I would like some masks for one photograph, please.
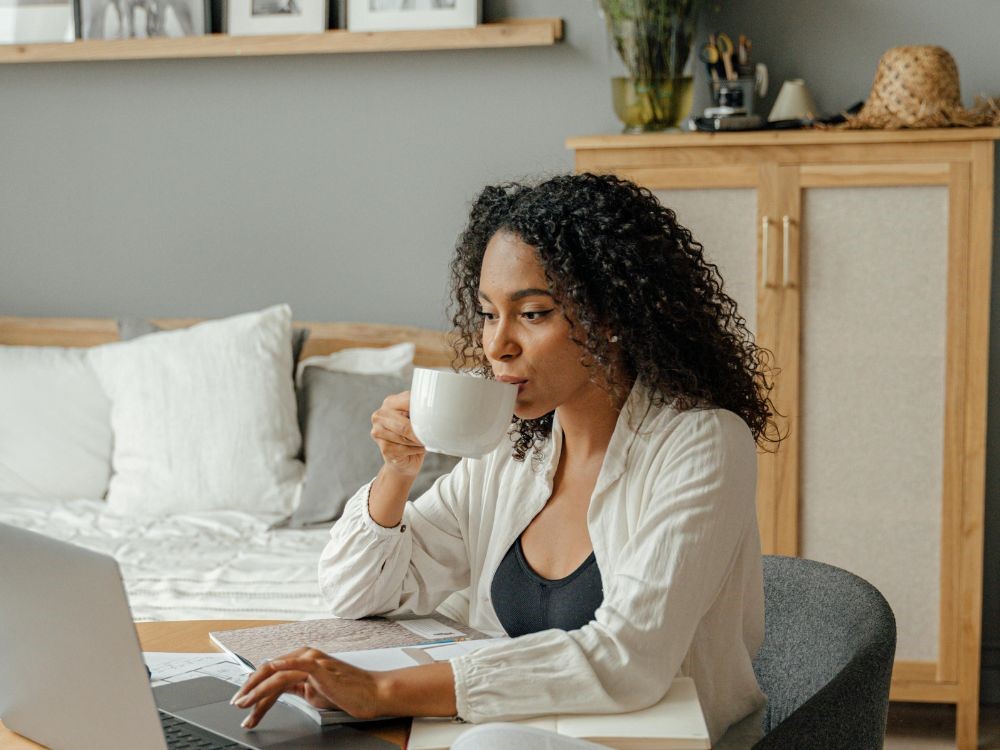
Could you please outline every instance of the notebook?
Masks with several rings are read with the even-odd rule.
[[[619,714],[555,715],[517,721],[511,724],[539,728],[574,738],[583,739],[618,750],[707,750],[711,747],[707,726],[704,719],[693,680],[687,677],[679,677],[674,680],[669,691],[659,703],[642,710]],[[406,750],[447,750],[462,733],[472,726],[447,719],[417,718],[413,722]]]
[[[389,619],[381,617],[371,617],[357,620],[336,618],[316,619],[269,626],[210,632],[210,638],[219,648],[235,657],[251,669],[255,669],[265,661],[287,654],[305,645],[332,654],[449,643],[490,638],[486,634],[439,615],[431,617]]]

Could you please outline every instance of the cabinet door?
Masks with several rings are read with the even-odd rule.
[[[797,228],[793,284],[800,293],[799,406],[790,423],[798,456],[799,510],[798,551],[802,556],[837,565],[871,581],[885,596],[898,619],[894,699],[949,698],[959,677],[959,649],[967,624],[960,610],[962,544],[961,537],[965,473],[967,324],[969,313],[968,171],[944,164],[882,166],[862,172],[848,166],[798,169],[799,203],[790,223]]]
[[[904,661],[939,661],[941,562],[948,254],[948,189],[942,186],[815,188],[802,190],[802,271],[801,412],[798,418],[801,465],[800,554],[848,569],[873,583],[886,597],[898,618],[897,658]]]

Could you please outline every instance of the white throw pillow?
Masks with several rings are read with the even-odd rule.
[[[109,402],[88,361],[86,349],[50,347],[0,346],[0,492],[35,497],[101,499],[107,490],[111,467],[112,439]]]
[[[91,363],[111,401],[111,422],[114,435],[113,470],[107,499],[112,512],[133,515],[159,515],[178,512],[228,509],[286,517],[294,508],[304,467],[296,458],[301,442],[297,424],[295,398],[291,376],[291,310],[286,304],[268,309],[90,349]]]
[[[412,375],[415,344],[410,341],[382,348],[359,347],[343,349],[327,355],[310,357],[300,362],[297,369],[296,384],[302,387],[302,374],[305,368],[310,366],[335,371],[365,374],[394,375],[400,377],[408,378]]]

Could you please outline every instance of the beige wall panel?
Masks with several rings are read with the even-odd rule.
[[[803,273],[801,555],[843,567],[869,580],[883,592],[896,613],[898,628],[897,660],[937,660],[938,648],[947,258],[947,189],[942,187],[905,187],[897,188],[817,188],[803,191],[802,246]]]
[[[756,331],[756,275],[757,271],[756,252],[757,189],[740,188],[736,189],[722,189],[658,190],[652,191],[663,204],[676,212],[679,223],[689,229],[695,239],[703,245],[706,258],[718,266],[724,282],[724,289],[737,303],[740,314],[745,318],[751,331]]]

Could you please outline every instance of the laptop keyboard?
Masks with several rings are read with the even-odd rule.
[[[244,746],[200,728],[183,720],[160,711],[160,720],[169,750],[226,750],[243,748]]]

